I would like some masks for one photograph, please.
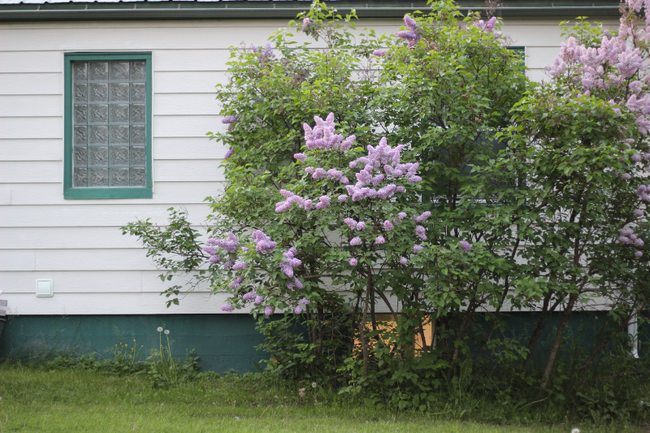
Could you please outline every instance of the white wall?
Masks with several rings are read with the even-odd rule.
[[[219,194],[223,179],[219,164],[226,150],[222,145],[208,140],[204,133],[222,129],[213,85],[224,82],[229,45],[263,45],[272,33],[287,23],[283,20],[221,21],[50,23],[0,24],[0,288],[12,314],[110,314],[217,313],[225,295],[209,296],[205,287],[183,299],[181,305],[166,309],[160,293],[163,287],[152,264],[134,238],[120,235],[119,227],[136,220],[148,218],[157,223],[165,223],[168,207],[185,207],[194,222],[202,223],[209,210],[202,202],[205,197]],[[154,193],[152,199],[108,200],[63,200],[63,54],[74,51],[151,51],[153,55],[153,123]],[[530,76],[538,81],[544,78],[544,65],[552,62],[561,42],[558,20],[531,20],[507,20],[503,28],[514,46],[525,46]],[[397,20],[363,21],[360,27],[374,27],[378,33],[396,31],[401,23]],[[55,295],[51,298],[35,298],[36,279],[53,279]]]

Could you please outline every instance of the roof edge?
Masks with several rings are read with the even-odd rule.
[[[237,19],[293,19],[300,12],[309,9],[309,3],[304,1],[250,1],[189,2],[183,1],[164,1],[160,2],[76,3],[14,4],[0,4],[0,22],[51,21],[150,20]],[[504,17],[565,17],[574,18],[579,15],[593,17],[620,17],[619,2],[575,3],[560,0],[555,3],[520,1],[512,2],[497,9],[497,15]],[[353,1],[338,1],[332,5],[341,13],[345,14],[355,10],[358,18],[402,18],[404,14],[428,10],[427,2],[383,1],[372,1],[368,3]],[[482,2],[465,2],[459,7],[462,12],[487,10]]]

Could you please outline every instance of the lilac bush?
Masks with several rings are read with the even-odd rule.
[[[209,135],[229,148],[222,166],[227,180],[223,194],[210,200],[213,212],[206,242],[178,210],[164,229],[145,222],[131,225],[131,232],[141,237],[170,280],[174,273],[196,272],[198,282],[208,281],[214,292],[228,293],[222,312],[253,312],[268,340],[263,347],[271,352],[270,367],[297,380],[316,374],[346,378],[349,391],[388,395],[398,407],[429,407],[419,396],[435,392],[443,381],[463,376],[462,369],[480,359],[504,364],[516,371],[530,359],[552,313],[563,311],[542,382],[545,386],[559,352],[566,323],[581,301],[597,295],[609,298],[615,310],[611,316],[629,324],[634,311],[646,305],[642,285],[648,280],[647,211],[650,187],[647,180],[650,102],[645,65],[638,58],[647,58],[646,31],[635,4],[625,17],[620,31],[595,35],[584,26],[563,47],[559,59],[548,69],[553,81],[522,97],[529,88],[519,57],[507,48],[496,17],[463,16],[452,2],[437,2],[431,15],[406,15],[403,28],[394,36],[354,39],[347,20],[318,2],[294,24],[306,36],[324,41],[325,49],[293,45],[288,34],[278,32],[267,46],[233,50],[229,83],[218,87],[224,130]],[[505,310],[539,309],[540,319],[527,337],[517,342],[496,336],[506,323]],[[586,369],[603,346],[596,346],[573,374]],[[395,328],[384,327],[385,313],[393,317]],[[182,289],[175,285],[165,294],[176,297]],[[304,326],[306,337],[295,333],[294,324]]]
[[[277,248],[278,243],[259,229],[237,238],[230,231],[224,239],[211,238],[204,250],[219,260],[210,260],[214,275],[221,275],[231,282],[229,287],[233,295],[223,307],[223,312],[247,306],[268,316],[278,308],[298,314],[309,311],[313,292],[305,291],[303,281],[309,286],[320,285],[323,276],[329,276],[339,288],[349,291],[356,300],[362,319],[358,328],[366,371],[369,356],[365,329],[366,316],[370,317],[372,330],[378,330],[375,311],[376,299],[381,299],[384,308],[396,314],[393,302],[408,303],[419,285],[402,284],[402,291],[391,287],[391,281],[399,281],[410,258],[426,247],[420,243],[427,241],[426,229],[422,224],[432,216],[431,211],[418,211],[411,204],[422,178],[418,174],[419,163],[402,161],[403,144],[391,147],[384,136],[376,146],[368,145],[365,152],[354,147],[355,135],[345,137],[336,131],[334,114],[330,113],[325,120],[316,115],[314,127],[304,123],[305,150],[294,155],[296,165],[303,168],[303,177],[280,191],[278,195],[282,199],[273,205],[276,214],[285,215],[278,224],[290,226],[295,221],[313,219],[323,231],[321,242],[327,244],[328,253],[320,259],[320,276],[310,276],[303,267],[302,239],[297,238],[294,245],[283,251]],[[264,282],[261,287],[249,285],[259,283],[261,275]]]
[[[650,19],[641,15],[639,2],[627,1],[618,31],[606,31],[583,22],[571,31],[558,56],[547,68],[551,81],[526,97],[515,111],[516,126],[509,134],[519,175],[525,178],[526,188],[521,195],[530,214],[528,228],[520,238],[527,246],[523,257],[531,266],[528,273],[533,279],[546,285],[549,289],[534,298],[543,305],[540,319],[527,348],[533,349],[550,314],[562,308],[561,320],[556,330],[540,386],[547,387],[560,349],[564,331],[571,315],[583,303],[597,296],[605,299],[611,309],[610,316],[615,323],[627,324],[640,320],[634,312],[647,306],[646,289],[650,267],[645,249],[645,242],[650,234],[644,211],[650,198],[646,192],[650,167],[648,131],[650,124],[650,93],[648,69],[645,60],[650,54],[647,43]],[[603,343],[595,346],[577,370],[585,371],[615,331],[601,336]],[[622,329],[619,324],[611,326],[614,331]]]

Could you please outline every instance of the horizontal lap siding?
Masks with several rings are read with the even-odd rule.
[[[137,315],[160,314],[211,314],[217,312],[227,297],[223,294],[211,295],[207,293],[192,293],[182,298],[180,305],[165,308],[165,298],[158,293],[142,293],[131,289],[127,292],[99,293],[92,292],[92,288],[79,290],[83,293],[58,293],[58,290],[65,290],[55,280],[54,284],[55,296],[48,298],[37,298],[34,303],[34,288],[29,294],[12,293],[3,297],[10,301],[8,314],[27,315],[74,315],[78,314],[91,315],[101,315],[128,314]],[[134,288],[135,281],[130,279],[127,284]],[[96,278],[102,278],[102,273],[94,273]]]
[[[164,225],[170,206],[187,208],[193,223],[201,224],[210,211],[204,198],[220,194],[224,187],[223,170],[218,167],[226,152],[225,147],[207,139],[206,133],[224,131],[215,96],[215,85],[227,83],[227,62],[230,58],[230,45],[264,45],[271,34],[286,24],[285,20],[251,21],[235,20],[231,21],[50,23],[0,24],[0,288],[12,314],[123,314],[216,313],[225,295],[209,297],[205,285],[182,300],[181,305],[166,309],[159,291],[166,287],[157,277],[158,273],[134,238],[121,235],[119,228],[135,220],[148,218],[155,223]],[[154,193],[152,199],[114,200],[63,200],[63,54],[74,51],[151,51],[153,55],[153,167]],[[525,46],[530,77],[538,81],[545,77],[544,65],[553,62],[561,41],[557,20],[519,20],[506,23],[504,33],[511,35],[513,46]],[[393,33],[399,28],[400,20],[371,20],[360,23],[358,33],[364,26],[372,27],[379,33]],[[51,298],[35,298],[36,279],[53,279],[55,296]]]
[[[203,199],[222,193],[224,185],[223,171],[219,166],[227,149],[206,137],[207,131],[218,132],[224,130],[215,96],[215,84],[226,83],[226,63],[230,57],[229,45],[244,41],[260,45],[284,22],[269,22],[267,26],[232,21],[203,23],[101,23],[90,25],[81,23],[0,25],[0,286],[13,314],[120,314],[215,313],[224,295],[211,298],[205,285],[184,299],[180,306],[167,309],[160,291],[169,286],[160,281],[157,271],[135,238],[121,235],[120,227],[138,219],[149,219],[156,224],[165,224],[170,206],[185,208],[198,229],[210,211]],[[72,51],[151,51],[153,72],[152,140],[154,192],[152,199],[115,200],[64,200],[63,195],[63,53]],[[51,298],[35,298],[36,279],[52,279],[55,295]]]
[[[50,278],[63,288],[57,290],[57,294],[62,293],[70,294],[85,293],[124,293],[135,292],[131,286],[134,281],[141,281],[137,293],[153,293],[159,296],[161,288],[161,282],[156,271],[122,270],[118,271],[103,270],[47,271],[38,270],[30,273],[17,271],[5,272],[0,276],[4,284],[13,284],[27,289],[18,293],[29,294],[32,290],[34,274],[39,278]],[[198,291],[203,293],[207,292],[207,287],[201,287]]]
[[[542,20],[525,19],[506,21],[502,28],[504,34],[510,38],[511,46],[526,47],[526,58],[525,63],[528,70],[527,74],[530,79],[538,82],[549,81],[549,77],[545,69],[545,65],[551,65],[557,56],[559,52],[561,44],[564,40],[561,36],[562,30],[559,25],[560,19],[555,20],[546,18]],[[601,20],[606,28],[614,29],[618,27],[618,20],[606,18]]]
[[[219,182],[211,182],[204,179],[197,181],[181,181],[177,179],[173,181],[165,181],[157,180],[155,186],[155,193],[151,199],[112,200],[111,203],[132,204],[157,204],[169,207],[177,204],[200,203],[207,197],[220,194],[224,188],[224,184]],[[0,184],[0,203],[6,205],[44,206],[69,204],[69,200],[64,200],[61,194],[61,185],[59,181],[50,183],[28,183]],[[106,204],[105,200],[85,200],[83,204]]]

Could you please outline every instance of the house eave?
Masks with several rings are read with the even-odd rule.
[[[145,2],[92,3],[40,3],[0,4],[0,22],[51,21],[93,21],[116,20],[186,20],[209,19],[292,19],[300,12],[309,8],[309,3],[305,1],[222,1],[215,2],[177,1]],[[570,3],[565,1],[551,2],[534,2],[522,1],[510,2],[498,9],[497,15],[504,17],[564,17],[573,18],[577,16],[600,17],[619,17],[619,3],[607,2],[588,3],[578,0]],[[425,2],[383,1],[372,1],[367,3],[356,1],[340,1],[332,3],[341,15],[355,10],[359,18],[401,18],[406,14],[430,9]],[[461,2],[461,11],[486,11],[485,3],[479,1]]]

